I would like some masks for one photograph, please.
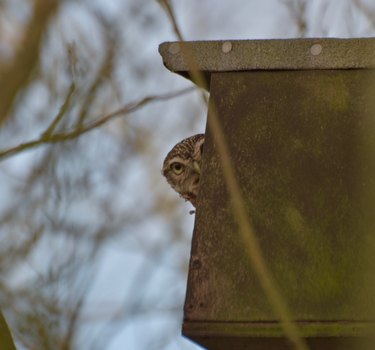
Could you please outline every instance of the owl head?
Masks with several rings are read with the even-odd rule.
[[[179,193],[181,197],[188,201],[190,201],[195,208],[196,204],[196,199],[198,194],[201,165],[201,159],[203,150],[204,138],[204,134],[198,134],[187,138],[175,145],[167,155],[163,164],[162,173],[166,178],[167,181],[175,191]]]

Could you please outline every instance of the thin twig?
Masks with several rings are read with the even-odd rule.
[[[70,44],[67,49],[68,53],[69,60],[69,64],[71,79],[72,81],[70,86],[66,97],[58,113],[46,131],[42,133],[41,138],[47,138],[52,135],[58,125],[66,114],[70,105],[71,100],[76,90],[76,72],[75,74],[76,68],[77,58],[75,46],[74,44]]]
[[[76,336],[77,331],[79,328],[77,325],[80,320],[82,310],[87,300],[87,293],[89,285],[88,283],[86,289],[85,287],[85,292],[80,295],[70,314],[68,316],[66,321],[68,323],[66,332],[63,338],[60,348],[66,350],[73,349],[74,343]]]
[[[89,113],[91,105],[95,99],[100,88],[107,78],[112,74],[114,61],[116,54],[116,50],[118,38],[111,25],[112,24],[107,22],[103,16],[95,12],[94,13],[103,29],[103,31],[106,37],[105,56],[101,65],[99,68],[93,81],[89,88],[85,98],[80,109],[76,123],[77,128],[82,127],[85,119]]]
[[[240,187],[235,174],[225,136],[222,128],[214,105],[211,103],[208,121],[220,158],[222,165],[223,173],[231,200],[233,214],[238,224],[241,237],[247,249],[247,254],[250,260],[254,270],[267,297],[284,330],[285,334],[298,350],[307,350],[308,348],[304,339],[300,337],[298,329],[296,325],[292,320],[292,316],[287,305],[282,296],[269,268],[268,267],[263,255],[255,233],[250,220],[247,215],[245,203]]]
[[[181,31],[177,23],[176,17],[174,14],[174,12],[169,0],[157,0],[162,7],[163,7],[171,22],[173,27],[173,29],[177,37],[180,41],[184,41]]]
[[[70,86],[65,100],[58,113],[48,128],[42,133],[41,138],[43,138],[47,139],[51,136],[62,119],[66,114],[67,111],[70,104],[71,99],[76,89],[76,86],[74,81],[73,81]]]
[[[298,328],[293,320],[287,304],[283,298],[269,268],[268,267],[263,255],[255,233],[251,223],[251,219],[247,215],[245,203],[232,163],[231,157],[224,133],[220,123],[217,111],[212,102],[209,109],[208,124],[216,146],[222,166],[223,174],[231,201],[233,215],[238,225],[241,238],[245,244],[247,251],[247,255],[273,310],[278,318],[287,338],[288,338],[297,350],[307,350],[308,348],[305,340],[300,336]],[[190,74],[194,81],[200,86],[208,88],[203,73],[198,69],[198,65],[193,55],[189,50],[185,48],[182,52],[185,56],[190,68]],[[167,0],[157,0],[169,6],[165,6],[168,16],[172,19],[172,23],[175,28],[177,22],[171,6]],[[179,29],[174,28],[177,35],[181,37]]]
[[[43,144],[52,144],[66,141],[74,139],[82,135],[107,123],[113,119],[120,116],[129,114],[151,103],[172,99],[174,98],[196,90],[196,87],[190,87],[175,92],[157,95],[150,95],[138,101],[129,103],[123,107],[77,129],[61,133],[56,133],[50,134],[46,133],[51,126],[48,127],[46,131],[41,134],[41,137],[35,140],[29,141],[8,149],[0,151],[0,161],[19,153],[39,146]]]
[[[180,29],[172,6],[169,0],[157,0],[157,1],[165,11],[172,24],[174,32],[179,41],[183,42],[184,40],[183,36]],[[187,57],[187,61],[189,62],[190,74],[194,81],[194,76],[203,77],[202,73],[199,69],[198,65],[196,63],[195,59],[191,57],[191,53],[188,49],[187,51],[184,46],[180,47],[182,54]],[[203,101],[206,107],[208,104],[208,100],[206,94],[204,90],[201,90],[201,96]],[[200,86],[206,86],[207,84],[205,81],[202,85],[198,84]]]

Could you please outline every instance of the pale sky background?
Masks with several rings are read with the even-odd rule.
[[[192,230],[195,218],[188,213],[192,206],[176,198],[174,211],[181,219],[177,227],[172,227],[157,215],[145,217],[136,224],[131,225],[131,219],[148,208],[147,199],[155,190],[171,198],[177,197],[159,174],[164,156],[173,145],[183,138],[205,130],[206,111],[197,92],[170,101],[154,104],[130,116],[132,123],[148,130],[155,157],[146,163],[141,159],[135,159],[123,165],[123,180],[119,180],[117,187],[119,193],[113,193],[113,188],[102,181],[100,170],[92,174],[93,180],[98,183],[96,196],[111,196],[113,205],[121,212],[129,214],[129,225],[124,230],[125,234],[116,238],[102,251],[93,275],[94,284],[90,288],[86,311],[91,319],[85,332],[80,333],[81,343],[89,345],[96,331],[103,329],[101,315],[107,315],[113,311],[130,315],[114,326],[118,331],[107,339],[108,350],[156,350],[199,349],[180,335]],[[192,85],[189,81],[168,71],[163,65],[157,47],[162,42],[176,40],[169,21],[156,1],[146,0],[85,0],[108,18],[122,20],[121,34],[124,40],[123,67],[118,71],[117,80],[123,85],[124,99],[130,101],[151,94],[171,91]],[[186,40],[260,39],[275,38],[291,38],[299,36],[298,27],[283,0],[174,0],[174,5],[178,22]],[[361,37],[374,35],[374,28],[366,14],[353,10],[353,0],[310,0],[307,6],[306,19],[308,26],[306,37]],[[73,3],[66,10],[68,14],[60,17],[61,42],[77,41],[77,25],[91,37],[93,47],[101,51],[101,45],[95,28],[83,10],[83,5]],[[0,165],[0,196],[11,201],[12,189],[23,176],[41,151],[36,150],[10,159]],[[93,135],[87,157],[108,167],[115,161],[111,154],[118,151],[113,142],[119,136],[120,122],[107,126],[107,130],[112,136],[100,141]],[[65,209],[72,221],[95,227],[100,216],[100,208],[94,206],[91,197],[78,201]],[[28,282],[28,275],[42,271],[51,242],[46,239],[40,249],[44,253],[23,264],[13,276],[10,282],[16,285]],[[48,91],[41,87],[36,87],[34,93],[37,98],[31,98],[22,109],[35,112],[43,106],[43,96],[48,97]],[[41,131],[30,128],[29,121],[25,118],[22,137],[36,135]],[[375,6],[372,0],[363,0],[369,15],[375,18]],[[15,142],[14,136],[9,134],[0,139],[0,147],[10,141]],[[56,48],[63,44],[55,42]],[[54,258],[52,250],[49,260]],[[0,202],[0,210],[5,203]],[[146,304],[146,309],[138,312]]]

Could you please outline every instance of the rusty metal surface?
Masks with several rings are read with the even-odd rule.
[[[374,197],[375,163],[375,112],[374,94],[375,72],[370,70],[312,70],[308,71],[268,71],[213,73],[211,77],[211,89],[210,104],[216,106],[229,146],[235,170],[246,201],[246,207],[269,267],[296,320],[308,323],[306,333],[311,340],[327,336],[326,344],[332,344],[332,339],[361,335],[358,326],[374,319],[374,298],[375,284],[373,258],[375,251],[374,227],[375,205]],[[266,325],[275,321],[275,317],[254,273],[233,218],[217,152],[211,133],[208,128],[204,152],[200,195],[197,209],[184,314],[184,334],[202,342],[210,338],[215,344],[218,334],[226,334],[224,338],[229,342],[241,339],[249,344],[260,340],[252,335],[254,322]],[[225,330],[239,323],[245,323],[241,335],[231,337]],[[216,336],[202,334],[207,324],[218,325]],[[270,327],[260,338],[264,340],[282,335]],[[315,325],[324,322],[331,330],[329,335]],[[271,349],[282,349],[281,341]],[[343,330],[345,324],[353,325]]]

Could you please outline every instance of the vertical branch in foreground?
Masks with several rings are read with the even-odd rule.
[[[4,350],[16,350],[12,336],[3,314],[0,311],[0,333],[1,349]]]
[[[166,13],[168,17],[172,24],[173,28],[173,29],[177,37],[180,41],[184,41],[181,31],[177,23],[176,17],[174,14],[174,12],[170,2],[170,0],[157,0],[161,6],[162,6]]]
[[[297,326],[293,321],[292,316],[286,303],[282,296],[276,283],[268,267],[264,258],[249,217],[247,216],[245,204],[238,181],[235,174],[225,136],[219,120],[215,106],[211,103],[208,124],[210,128],[215,142],[221,163],[223,173],[232,206],[233,215],[238,225],[240,236],[245,245],[248,257],[272,308],[284,331],[285,335],[297,350],[309,350],[305,340],[301,337]],[[207,88],[206,82],[191,52],[189,52],[185,47],[181,47],[182,51],[189,65],[190,74],[194,81],[200,86]],[[171,20],[174,28],[178,28],[177,22],[169,0],[158,0],[163,6]],[[182,37],[179,29],[175,34],[180,38]]]
[[[0,64],[0,80],[3,88],[0,89],[0,128],[6,119],[12,107],[17,94],[27,83],[35,66],[36,66],[39,59],[40,46],[50,18],[54,14],[58,7],[58,0],[35,0],[32,18],[30,20],[24,31],[23,39],[20,43],[17,51],[12,61],[8,64]]]
[[[241,238],[245,244],[248,257],[272,308],[276,315],[279,319],[286,336],[298,350],[307,350],[308,348],[304,339],[300,337],[298,329],[296,325],[292,320],[292,316],[286,303],[283,298],[275,281],[267,266],[250,220],[247,215],[245,207],[245,202],[242,195],[240,187],[235,174],[225,136],[217,115],[215,106],[211,103],[208,121],[220,157],[224,177],[230,197],[234,217],[238,225]]]

